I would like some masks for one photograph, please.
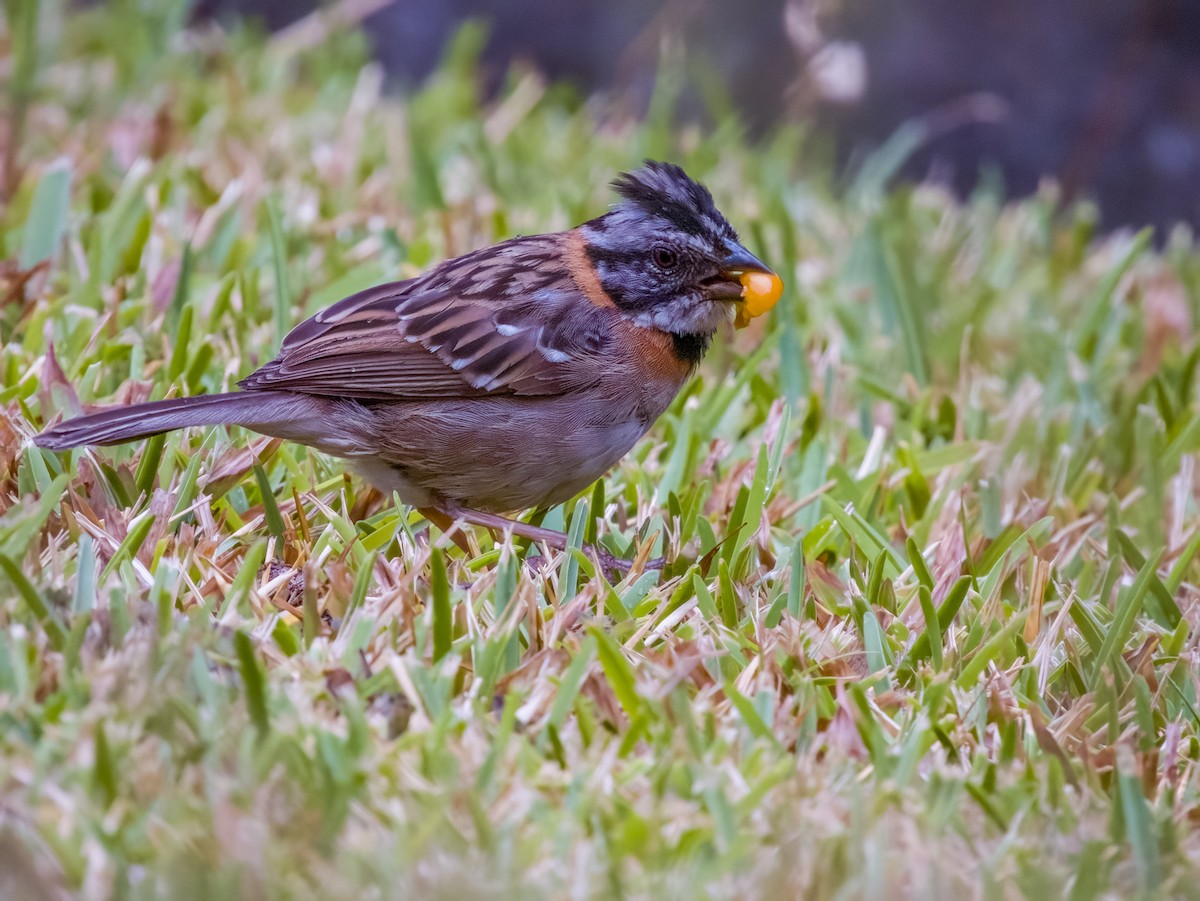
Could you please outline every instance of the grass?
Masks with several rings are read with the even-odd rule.
[[[1189,233],[1100,235],[1090,206],[1058,210],[1053,190],[1010,204],[986,187],[963,203],[934,186],[892,186],[890,173],[912,142],[903,135],[845,180],[828,176],[818,136],[793,126],[751,143],[730,118],[702,128],[673,121],[662,93],[641,125],[517,68],[487,102],[475,90],[476,30],[465,30],[434,79],[412,94],[386,93],[357,36],[318,22],[278,37],[181,28],[183,8],[118,2],[71,13],[48,2],[7,5],[5,121],[21,139],[0,221],[3,356],[0,428],[0,887],[22,897],[348,896],[837,896],[1194,895],[1198,872],[1197,489],[1200,257]],[[272,355],[287,327],[345,294],[506,236],[566,227],[605,209],[608,179],[649,155],[672,157],[707,182],[750,246],[782,271],[789,289],[775,313],[721,344],[656,428],[609,477],[545,521],[626,555],[667,553],[671,566],[609,584],[578,550],[527,565],[527,552],[478,534],[466,555],[406,508],[372,495],[333,459],[244,433],[195,430],[120,448],[43,454],[25,440],[51,418],[88,404],[222,390]]]

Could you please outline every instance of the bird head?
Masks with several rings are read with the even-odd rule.
[[[620,175],[612,184],[621,199],[609,212],[581,226],[589,255],[605,293],[635,324],[682,335],[710,338],[721,324],[736,315],[740,324],[768,309],[778,298],[783,286],[777,274],[742,245],[733,227],[716,207],[709,191],[674,164],[648,161],[641,169]]]

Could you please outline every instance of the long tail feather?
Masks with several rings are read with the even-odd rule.
[[[87,414],[61,423],[37,435],[34,440],[37,445],[50,450],[59,451],[85,445],[112,445],[137,440],[184,427],[227,424],[245,425],[256,430],[294,414],[296,398],[267,392],[235,392],[226,394],[204,395],[151,402],[113,408]]]

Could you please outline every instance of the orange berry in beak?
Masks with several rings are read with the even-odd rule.
[[[783,292],[783,283],[778,274],[755,271],[741,273],[740,280],[743,287],[742,300],[736,311],[735,324],[736,328],[744,328],[753,319],[764,314],[776,305]]]

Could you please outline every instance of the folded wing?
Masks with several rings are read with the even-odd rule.
[[[469,397],[491,394],[553,395],[581,388],[596,368],[580,364],[604,349],[611,327],[609,312],[584,300],[555,258],[552,235],[510,241],[446,263],[419,278],[377,286],[340,301],[296,327],[285,339],[278,357],[239,383],[247,390],[286,390],[309,394],[382,400]]]

